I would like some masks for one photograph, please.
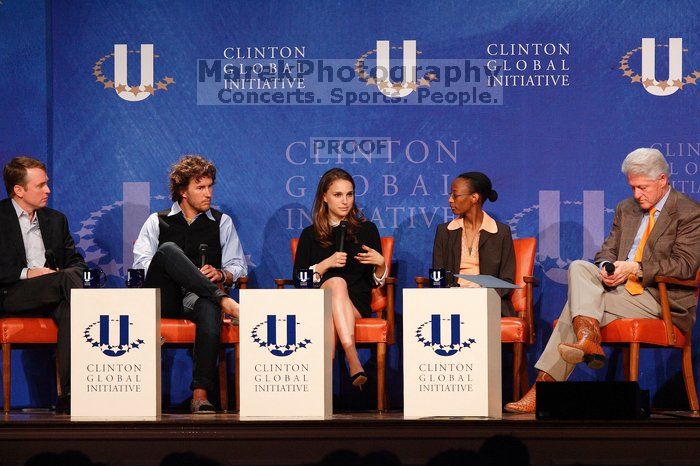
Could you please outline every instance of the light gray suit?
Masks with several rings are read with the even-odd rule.
[[[549,374],[557,380],[565,380],[574,367],[561,359],[558,350],[559,343],[574,343],[576,339],[572,324],[573,318],[580,315],[595,318],[603,327],[618,318],[656,318],[660,317],[659,293],[654,281],[655,276],[662,275],[684,280],[693,279],[700,265],[700,204],[671,188],[669,196],[655,223],[644,248],[642,262],[644,293],[632,297],[625,289],[623,284],[611,290],[603,287],[598,266],[585,261],[574,261],[569,268],[569,281],[568,298],[555,329],[535,367]],[[642,220],[644,212],[633,198],[628,198],[618,204],[610,234],[595,257],[595,263],[626,261]],[[694,325],[697,300],[692,289],[669,286],[669,299],[674,323],[685,332]]]

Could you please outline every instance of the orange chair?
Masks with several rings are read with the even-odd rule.
[[[516,266],[515,275],[515,284],[522,287],[512,292],[511,299],[518,317],[501,317],[501,344],[513,344],[513,399],[518,400],[521,394],[526,392],[529,386],[527,372],[527,359],[524,351],[526,346],[535,343],[535,333],[533,303],[533,287],[539,283],[533,276],[536,248],[536,238],[529,237],[513,240]],[[428,284],[429,280],[425,277],[415,277],[416,285],[421,288]]]
[[[387,408],[386,375],[386,361],[387,345],[395,344],[394,331],[394,296],[396,279],[390,276],[394,244],[394,237],[382,237],[381,242],[383,255],[386,263],[387,275],[385,286],[373,289],[370,307],[376,317],[362,318],[356,320],[355,329],[355,335],[356,345],[359,347],[376,345],[377,365],[377,411],[383,411]],[[294,262],[299,239],[294,237],[290,242],[292,260]],[[284,288],[285,285],[292,285],[294,281],[287,279],[274,279],[278,289]]]
[[[639,353],[641,347],[678,349],[682,351],[682,371],[684,379],[685,387],[691,410],[695,412],[699,411],[698,398],[693,375],[691,342],[691,330],[685,333],[672,323],[667,287],[669,285],[696,288],[696,299],[700,288],[700,271],[697,271],[695,280],[682,280],[656,275],[655,280],[658,286],[662,314],[660,319],[617,319],[601,329],[602,344],[623,347],[623,370],[628,381],[638,381]]]
[[[235,409],[239,409],[240,400],[239,393],[239,360],[240,356],[239,345],[240,340],[239,331],[239,326],[224,322],[222,323],[220,340],[221,346],[219,353],[219,364],[218,368],[221,410],[228,410],[228,389],[226,347],[234,347],[235,381]],[[161,318],[161,337],[165,340],[164,345],[177,348],[193,346],[195,340],[196,326],[192,321],[185,319]],[[247,289],[248,277],[242,277],[237,280],[238,289]]]
[[[8,317],[0,319],[0,340],[2,351],[3,400],[3,410],[5,414],[10,413],[11,383],[11,349],[35,348],[37,346],[55,346],[57,342],[57,327],[52,318],[44,317]],[[58,370],[56,370],[57,394],[61,396],[60,383],[58,376]]]

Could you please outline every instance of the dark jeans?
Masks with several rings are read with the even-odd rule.
[[[180,247],[170,241],[161,245],[150,263],[144,285],[147,288],[161,288],[161,316],[171,318],[183,318],[193,321],[196,325],[196,331],[193,355],[193,377],[191,388],[203,388],[209,393],[213,391],[216,385],[217,374],[216,369],[218,352],[220,341],[221,315],[220,301],[226,294],[200,272],[198,268],[188,259]],[[183,298],[189,294],[188,304],[192,302],[191,294],[198,296],[193,305],[183,306]]]
[[[3,312],[12,315],[37,315],[53,309],[52,316],[58,327],[57,354],[62,395],[70,395],[70,290],[76,288],[82,288],[82,268],[69,268],[58,272],[17,282],[7,289],[7,293],[3,301]]]

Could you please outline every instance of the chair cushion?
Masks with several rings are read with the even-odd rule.
[[[190,344],[194,343],[196,329],[196,325],[191,321],[184,319],[161,318],[161,336],[165,338],[166,344]],[[239,327],[236,325],[222,324],[221,333],[221,343],[231,344],[239,342]]]
[[[517,317],[501,317],[501,343],[514,343],[518,342],[523,343],[527,343],[529,339],[529,326],[525,320]]]
[[[57,341],[57,327],[53,319],[45,317],[10,317],[0,319],[0,343],[21,344],[55,344]]]
[[[666,329],[663,320],[654,318],[647,319],[617,319],[601,329],[603,343],[629,343],[631,342],[661,346],[669,346],[666,333]],[[678,347],[682,347],[685,343],[685,336],[674,324],[674,331],[676,338],[676,344],[671,346]]]
[[[361,318],[355,320],[355,338],[357,343],[386,343],[388,336],[388,324],[385,319],[375,318]]]

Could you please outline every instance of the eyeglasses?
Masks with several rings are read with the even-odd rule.
[[[450,193],[448,199],[455,199],[455,200],[461,197],[466,196],[472,195],[474,193],[464,193],[460,194]]]

